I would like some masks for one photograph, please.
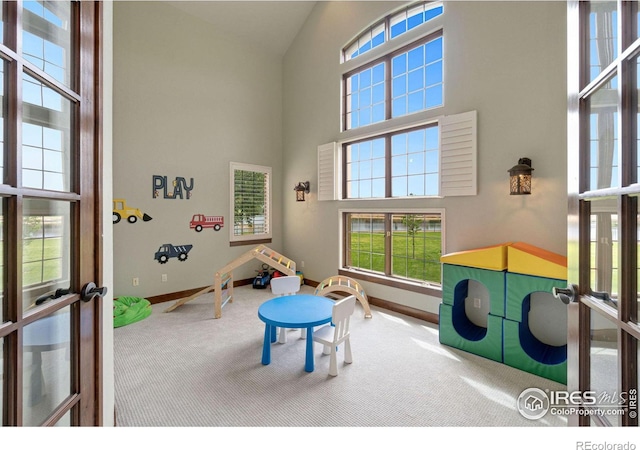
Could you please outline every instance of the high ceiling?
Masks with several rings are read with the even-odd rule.
[[[206,1],[165,1],[175,7],[212,24],[218,29],[236,37],[240,40],[263,49],[277,57],[284,55],[314,6],[316,2],[312,1],[273,1],[269,0],[247,1],[233,0],[235,1],[204,0]]]

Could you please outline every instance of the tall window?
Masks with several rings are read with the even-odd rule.
[[[271,208],[271,168],[267,167],[237,163],[231,163],[231,198],[233,225],[230,238],[231,242],[261,241],[272,237],[270,220]]]
[[[362,273],[424,284],[441,285],[441,269],[440,258],[442,254],[442,211],[416,211],[414,212],[344,212],[343,219],[345,226],[345,244],[343,258],[343,267]]]
[[[476,112],[444,117],[439,111],[444,105],[444,32],[442,28],[443,2],[421,1],[394,11],[359,34],[343,48],[342,123],[343,139],[339,145],[341,168],[340,198],[345,200],[426,198],[450,195],[475,195]],[[341,214],[343,247],[341,271],[348,275],[374,282],[437,295],[441,283],[440,257],[443,252],[441,234],[444,227],[444,216],[441,210],[397,210],[382,207],[363,211],[352,209]],[[451,163],[454,152],[456,161]]]

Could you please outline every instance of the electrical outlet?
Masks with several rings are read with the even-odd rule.
[[[162,274],[161,277],[161,281],[163,282],[167,282],[167,274]]]
[[[134,286],[138,286],[139,284],[139,279],[138,277],[134,277],[132,280],[132,285]]]
[[[301,268],[304,268],[305,266],[305,262],[303,261],[301,261]]]
[[[477,308],[481,308],[482,306],[482,302],[480,298],[474,298],[474,307]]]

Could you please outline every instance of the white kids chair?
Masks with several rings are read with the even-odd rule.
[[[332,314],[332,323],[314,331],[313,336],[313,341],[318,342],[324,345],[323,354],[330,354],[330,362],[329,375],[334,376],[338,376],[337,365],[337,355],[338,345],[344,342],[344,362],[349,364],[352,363],[352,356],[350,342],[350,333],[349,328],[350,322],[350,318],[354,311],[356,299],[354,294],[336,302],[333,307]]]
[[[299,276],[294,275],[292,276],[281,276],[272,278],[270,282],[272,294],[283,296],[296,294],[300,289],[301,281]],[[278,343],[286,343],[286,328],[280,328]],[[302,329],[302,337],[305,337],[306,333],[306,329]]]

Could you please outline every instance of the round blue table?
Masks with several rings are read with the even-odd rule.
[[[272,343],[276,341],[276,327],[287,328],[306,328],[307,334],[305,368],[306,372],[313,372],[314,368],[313,343],[313,327],[331,322],[334,302],[326,297],[304,294],[286,296],[277,297],[263,303],[258,310],[258,316],[265,324],[262,360],[262,364],[266,365],[270,364],[271,358],[270,348]]]

